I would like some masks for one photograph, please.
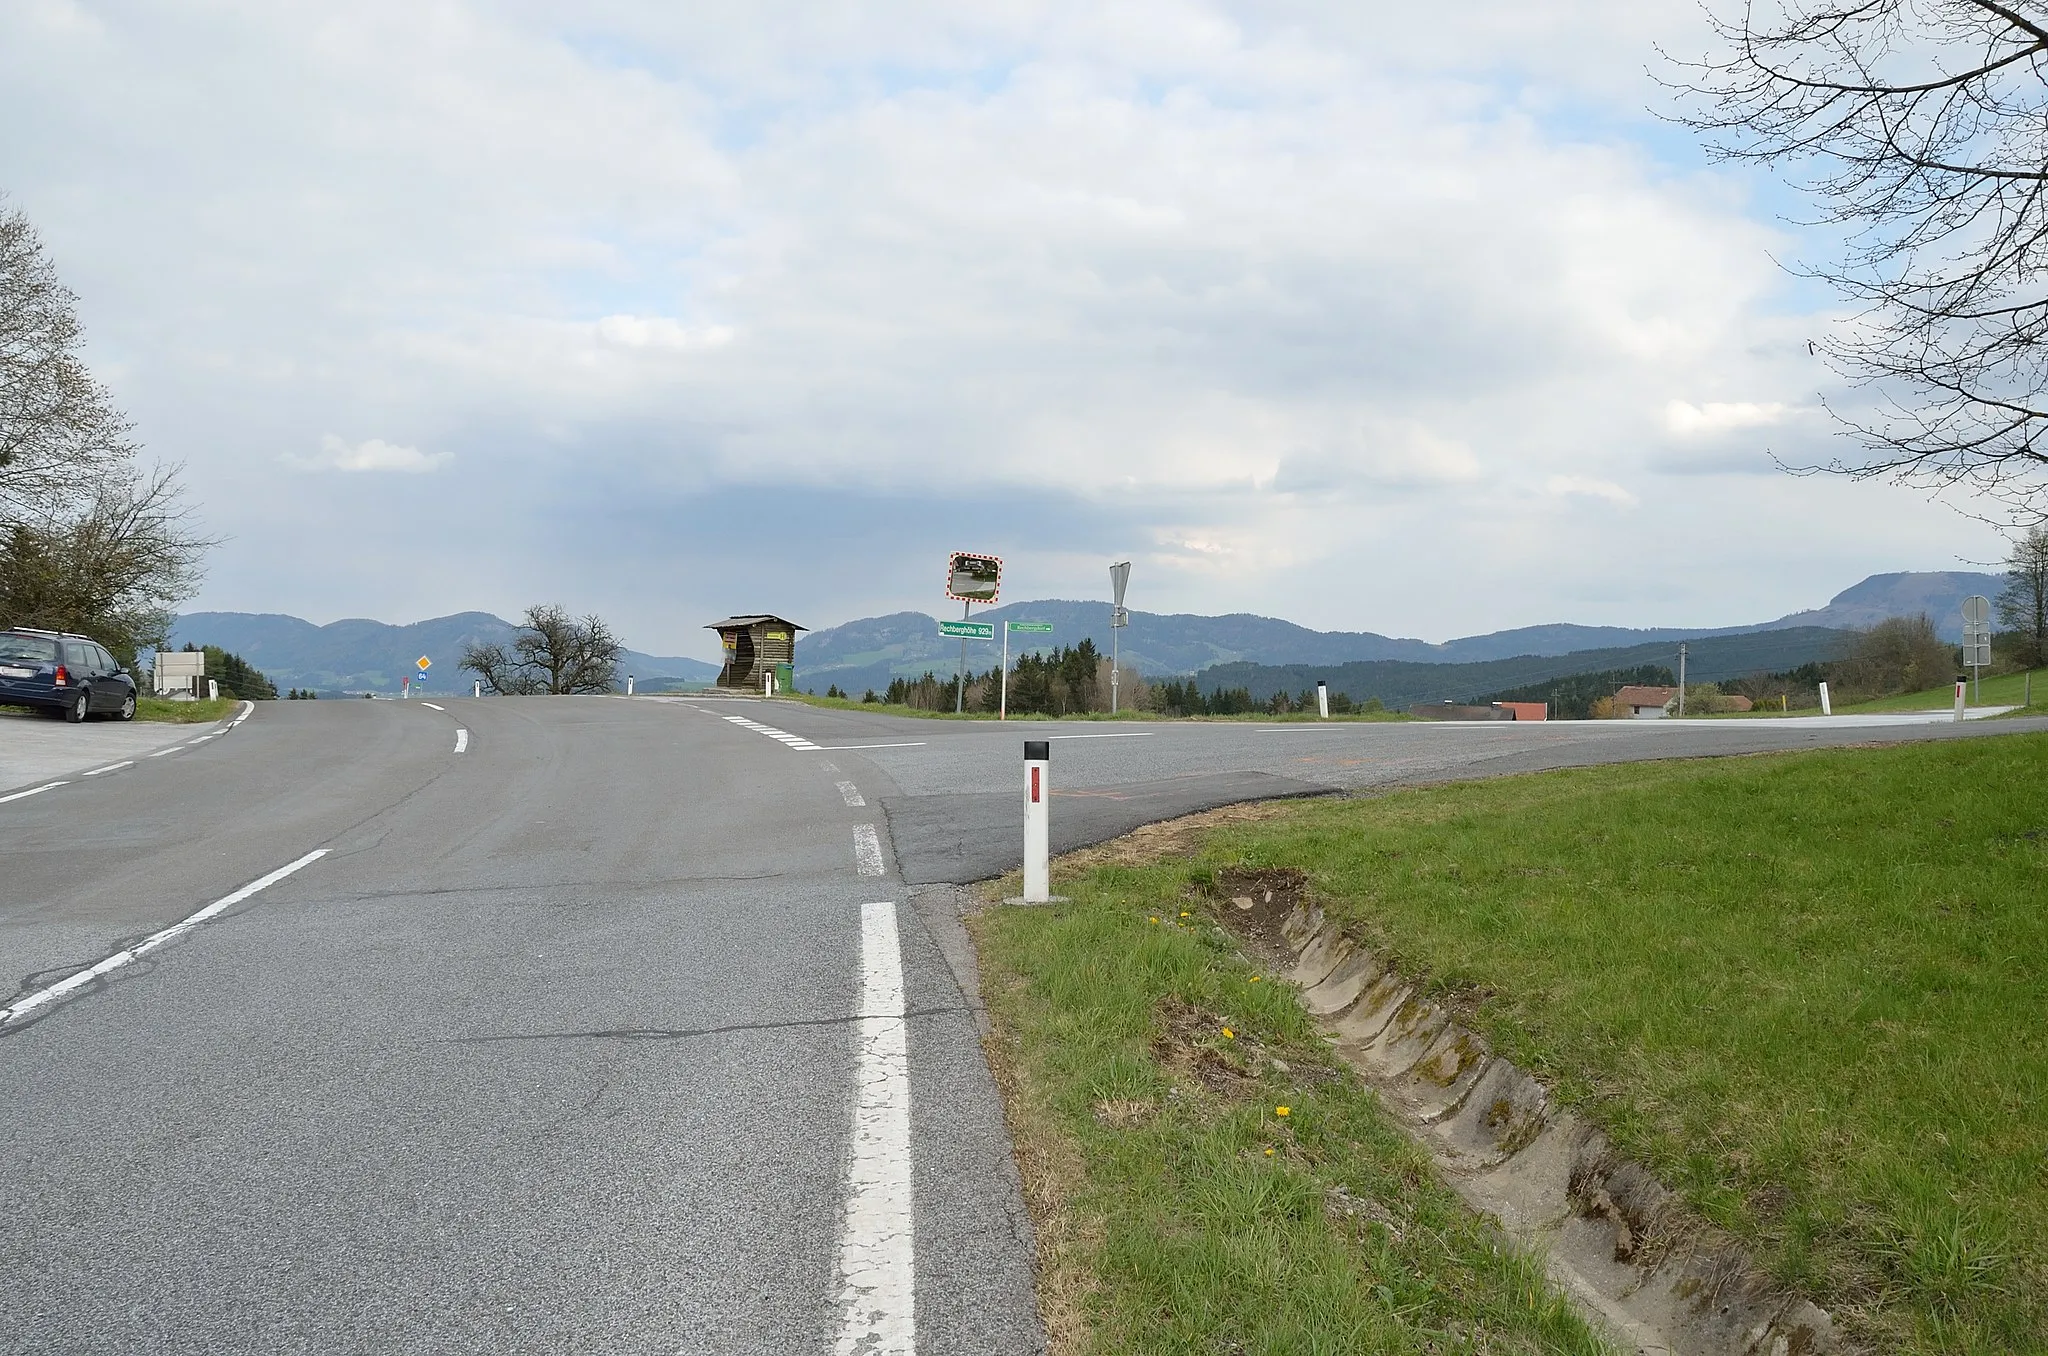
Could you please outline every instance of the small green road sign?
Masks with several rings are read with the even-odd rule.
[[[939,634],[943,637],[950,637],[966,639],[994,640],[994,624],[989,622],[957,621],[943,621],[939,621]]]
[[[1054,626],[1051,622],[1029,621],[1011,621],[1006,624],[1011,632],[1026,632],[1049,633],[1054,630]]]

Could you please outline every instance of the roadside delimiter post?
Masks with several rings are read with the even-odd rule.
[[[1317,701],[1319,718],[1325,720],[1329,719],[1329,703],[1327,683],[1321,679],[1317,681]]]
[[[1022,900],[1027,903],[1049,903],[1049,741],[1027,740],[1024,744],[1026,805],[1024,843]]]
[[[1966,680],[1958,678],[1954,686],[1954,720],[1959,721],[1966,719],[1966,700],[1967,684]]]
[[[1823,716],[1832,716],[1831,703],[1828,683],[1823,681],[1818,684],[1818,695]]]

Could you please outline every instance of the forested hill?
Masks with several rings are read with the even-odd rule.
[[[1272,665],[1236,663],[1213,666],[1195,675],[1200,692],[1245,688],[1260,702],[1279,692],[1298,693],[1320,681],[1360,702],[1376,697],[1389,709],[1404,709],[1415,704],[1467,700],[1483,694],[1536,684],[1571,674],[1659,664],[1678,670],[1677,642],[1659,641],[1625,647],[1579,651],[1563,656],[1529,655],[1464,664],[1422,664],[1393,660],[1326,665],[1300,664]],[[1855,633],[1840,629],[1804,627],[1695,638],[1688,641],[1687,676],[1689,682],[1713,682],[1760,672],[1782,671],[1810,662],[1838,657]]]

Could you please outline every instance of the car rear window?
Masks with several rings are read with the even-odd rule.
[[[4,633],[0,633],[0,662],[35,663],[49,663],[56,659],[58,651],[56,641],[50,638]]]

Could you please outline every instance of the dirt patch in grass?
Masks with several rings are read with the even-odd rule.
[[[1270,962],[1292,954],[1293,946],[1284,933],[1284,924],[1296,907],[1307,902],[1308,878],[1302,871],[1292,868],[1251,868],[1231,865],[1219,871],[1208,891],[1224,924],[1258,954]]]

